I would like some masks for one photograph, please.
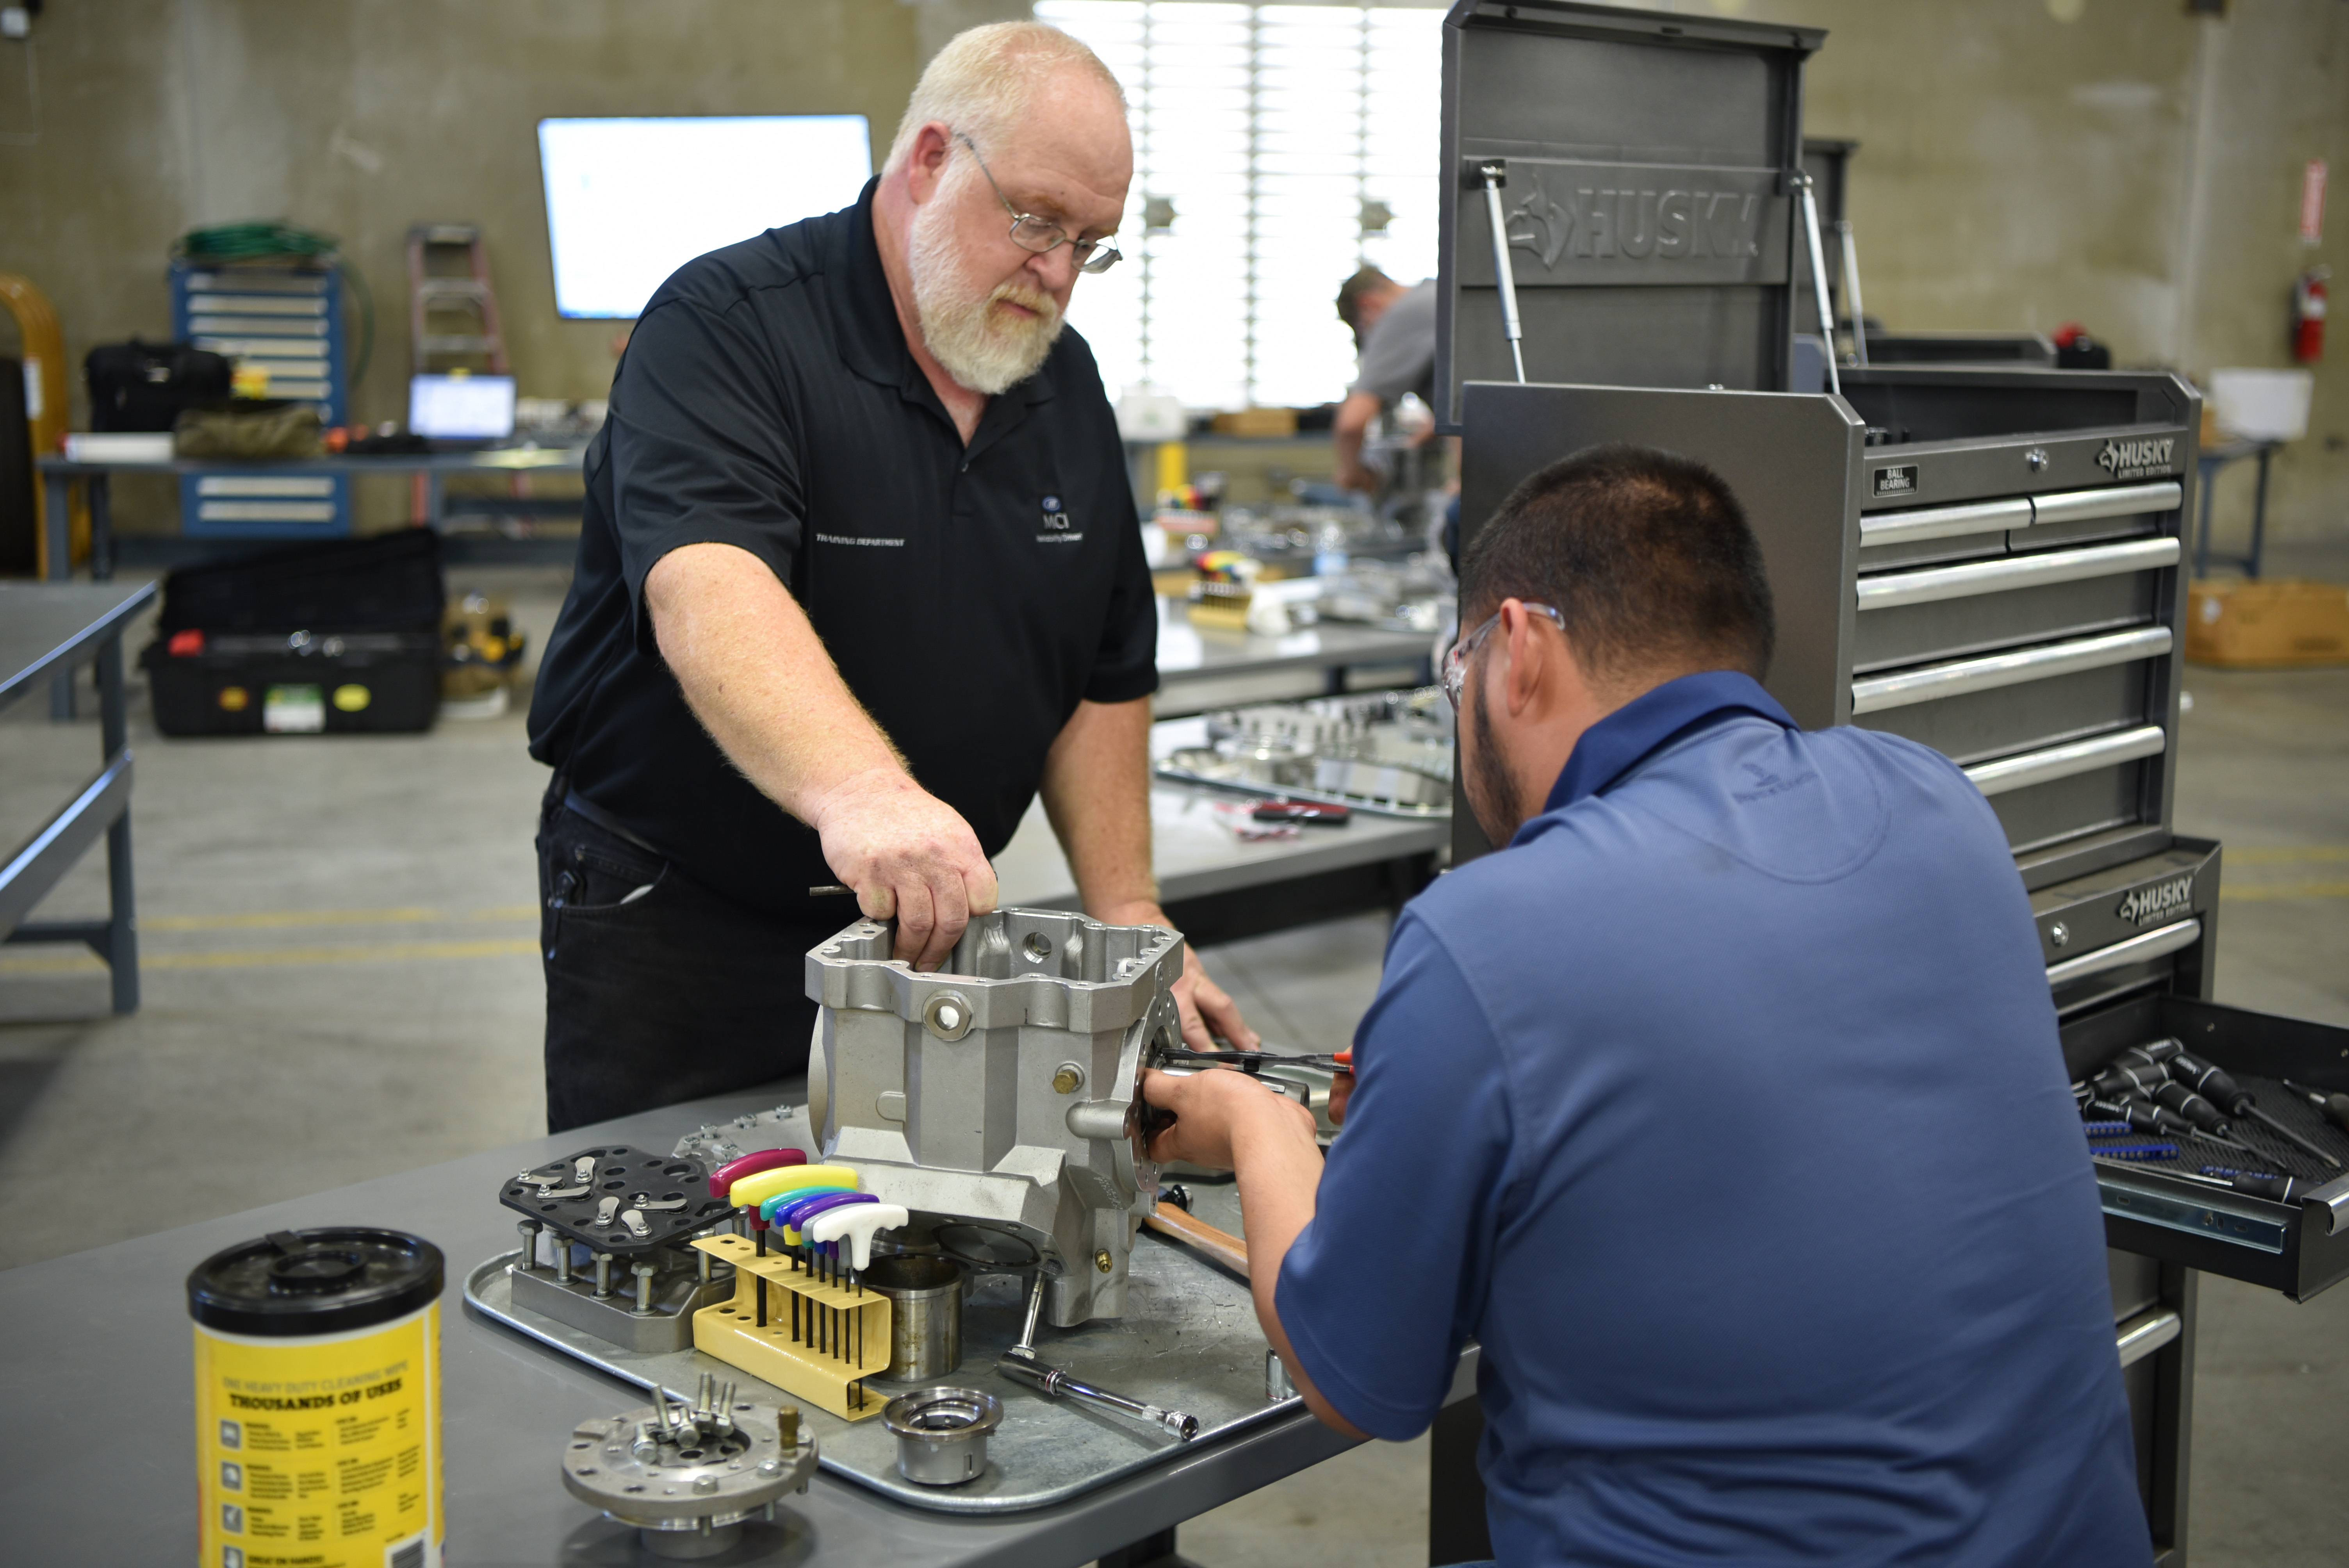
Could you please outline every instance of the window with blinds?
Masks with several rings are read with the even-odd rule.
[[[1110,394],[1145,382],[1198,409],[1335,401],[1353,378],[1354,343],[1333,308],[1340,284],[1366,261],[1408,285],[1435,272],[1441,9],[1299,4],[1215,4],[1198,0],[1038,0],[1034,15],[1085,41],[1121,80],[1129,100],[1137,166],[1120,240],[1128,260],[1106,273],[1080,280],[1069,318],[1092,346]]]

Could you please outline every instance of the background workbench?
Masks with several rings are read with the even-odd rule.
[[[52,690],[53,710],[60,704],[70,717],[69,673],[81,663],[95,662],[100,699],[101,768],[90,781],[0,864],[0,943],[81,943],[96,953],[111,969],[112,1010],[119,1016],[138,1009],[139,989],[129,814],[133,771],[128,741],[122,638],[127,626],[157,596],[153,583],[88,584],[0,583],[0,708],[45,685]],[[106,834],[109,862],[109,914],[104,920],[28,922],[26,918],[102,834]]]

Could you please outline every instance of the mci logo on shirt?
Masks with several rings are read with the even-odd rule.
[[[1037,535],[1037,542],[1050,544],[1074,543],[1081,541],[1083,533],[1073,529],[1071,516],[1063,508],[1061,497],[1057,494],[1045,494],[1040,499],[1041,521],[1045,531]]]

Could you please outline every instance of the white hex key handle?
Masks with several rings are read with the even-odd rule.
[[[904,1226],[910,1221],[909,1212],[903,1207],[885,1203],[846,1204],[814,1216],[804,1232],[805,1239],[822,1244],[847,1240],[853,1245],[852,1267],[860,1272],[869,1266],[872,1239],[878,1231]]]

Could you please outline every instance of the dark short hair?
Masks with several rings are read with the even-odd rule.
[[[1600,684],[1616,684],[1664,668],[1732,668],[1762,679],[1769,665],[1775,641],[1775,614],[1760,550],[1737,499],[1718,474],[1693,459],[1653,449],[1618,444],[1591,448],[1548,465],[1520,483],[1469,543],[1461,566],[1463,625],[1485,619],[1506,597],[1546,603],[1557,609],[1577,657]]]
[[[1396,287],[1395,281],[1375,265],[1365,263],[1342,284],[1337,297],[1337,313],[1343,323],[1360,337],[1361,331],[1360,317],[1360,302],[1364,295],[1384,288]]]

